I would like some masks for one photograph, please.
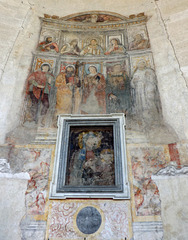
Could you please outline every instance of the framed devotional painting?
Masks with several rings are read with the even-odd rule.
[[[107,115],[60,115],[58,122],[58,130],[55,159],[54,169],[50,192],[50,199],[81,198],[102,198],[127,199],[130,197],[127,173],[126,145],[125,144],[125,119],[124,114],[109,114]]]

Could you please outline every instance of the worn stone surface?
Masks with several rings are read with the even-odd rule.
[[[5,173],[0,173],[0,190],[1,194],[0,199],[0,210],[1,214],[0,223],[0,239],[9,240],[21,240],[21,236],[20,223],[26,212],[25,201],[25,194],[27,187],[27,183],[29,179],[29,175],[26,173],[15,174]]]
[[[44,215],[47,198],[48,180],[50,163],[51,159],[52,149],[40,148],[18,148],[20,147],[12,149],[9,155],[9,160],[11,168],[13,173],[16,173],[21,171],[29,173],[31,179],[29,180],[26,193],[26,207],[28,215]]]
[[[188,165],[188,143],[178,143],[177,146],[179,154],[179,158],[181,159],[181,163],[182,167],[184,165]]]
[[[46,229],[46,222],[44,221],[35,221],[29,218],[24,218],[21,223],[20,225],[22,236],[21,240],[31,240],[35,239],[39,240],[43,240],[45,239]]]
[[[188,235],[187,222],[188,224],[188,211],[186,207],[187,203],[187,198],[188,192],[186,187],[188,183],[188,168],[177,169],[173,167],[167,167],[167,168],[160,170],[157,175],[152,176],[152,178],[156,183],[159,189],[161,200],[162,212],[162,216],[164,231],[164,240],[186,240]]]
[[[82,233],[87,234],[92,234],[94,233],[100,228],[102,221],[101,215],[97,209],[93,207],[88,206],[80,210],[76,218],[76,223],[78,228]]]
[[[0,159],[0,173],[10,173],[11,172],[10,168],[10,164],[8,163],[6,159]]]
[[[163,238],[163,229],[162,222],[137,222],[133,224],[133,226],[134,240],[162,240]]]

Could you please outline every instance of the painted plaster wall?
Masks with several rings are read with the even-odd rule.
[[[28,172],[31,178],[28,183],[27,189],[19,184],[19,188],[25,197],[25,202],[24,213],[20,208],[18,213],[22,215],[22,222],[20,218],[21,232],[23,240],[29,240],[34,238],[43,239],[46,235],[53,239],[60,235],[67,239],[78,239],[82,236],[75,223],[75,219],[79,210],[87,205],[96,207],[102,211],[104,216],[103,227],[96,235],[96,239],[114,239],[114,234],[118,231],[118,239],[125,237],[130,240],[133,231],[135,239],[162,239],[163,233],[163,229],[161,219],[161,213],[160,192],[150,177],[162,168],[166,167],[170,162],[178,166],[184,165],[184,159],[180,155],[179,148],[176,144],[162,145],[155,145],[144,143],[131,144],[129,143],[127,147],[127,151],[129,175],[129,179],[131,191],[131,201],[121,200],[122,201],[104,200],[65,200],[59,201],[49,200],[49,187],[52,176],[55,145],[27,145],[5,146],[0,148],[0,152],[2,157],[7,159],[11,167],[12,172]],[[17,198],[12,198],[12,206],[17,206]],[[168,191],[174,191],[171,186]],[[5,201],[1,206],[6,206]],[[10,211],[6,207],[4,211]],[[10,186],[6,189],[12,189]],[[114,211],[111,210],[112,206]],[[180,188],[178,191],[182,191]],[[171,223],[174,224],[173,220]]]
[[[177,24],[174,28],[174,24],[186,20],[187,14],[187,5],[186,1],[179,2],[175,1],[166,1],[162,3],[161,1],[116,1],[97,1],[93,2],[84,0],[80,2],[76,1],[65,1],[62,5],[62,1],[51,2],[49,1],[19,1],[1,2],[1,25],[0,29],[2,33],[2,48],[0,102],[1,102],[0,113],[0,142],[4,142],[5,134],[17,126],[20,120],[23,103],[25,82],[31,69],[32,56],[31,52],[35,50],[38,42],[40,27],[40,22],[38,17],[46,13],[52,15],[64,16],[75,13],[90,10],[112,11],[126,16],[133,14],[142,12],[151,17],[147,23],[157,76],[160,95],[162,103],[164,118],[167,124],[173,127],[180,139],[187,139],[188,135],[187,128],[187,121],[188,117],[187,102],[186,71],[188,64],[184,47],[186,30],[185,24]],[[128,149],[129,172],[131,187],[131,203],[133,227],[135,239],[162,239],[162,231],[160,213],[161,213],[159,191],[151,180],[151,175],[161,168],[166,166],[170,161],[179,166],[184,165],[187,161],[187,146],[186,142],[170,145],[152,145],[148,143],[148,139],[140,137],[137,132],[127,137]],[[26,193],[26,203],[27,209],[25,217],[22,223],[22,234],[23,239],[30,239],[34,238],[43,239],[45,235],[46,223],[48,220],[47,234],[51,234],[53,228],[48,226],[53,226],[50,213],[53,213],[56,219],[55,209],[51,208],[54,203],[48,200],[49,182],[50,182],[53,168],[54,145],[45,145],[45,132],[44,137],[39,143],[28,146],[21,146],[7,145],[1,148],[1,157],[7,158],[14,172],[24,171],[28,171],[31,178]],[[25,134],[20,132],[14,144],[16,144],[19,137]],[[178,38],[177,30],[184,35]],[[145,227],[148,231],[143,232],[143,222]],[[60,233],[67,235],[67,240],[69,236],[66,231]],[[100,207],[102,203],[92,202]],[[70,232],[75,227],[70,224]],[[77,206],[74,206],[73,211],[77,212]],[[105,211],[109,214],[109,208]],[[21,189],[25,192],[25,187]],[[60,206],[64,204],[61,201]],[[112,216],[115,217],[116,213]],[[129,219],[131,223],[130,215]],[[131,232],[131,226],[129,226]]]
[[[0,116],[1,124],[1,142],[4,142],[5,134],[16,127],[19,122],[23,98],[23,92],[25,81],[30,70],[32,56],[31,52],[35,49],[40,29],[39,17],[45,13],[53,15],[65,16],[68,14],[90,10],[112,11],[124,15],[128,15],[142,12],[151,17],[148,23],[148,29],[151,43],[151,47],[154,54],[154,60],[157,73],[159,90],[161,97],[164,118],[167,124],[173,127],[180,139],[187,139],[188,134],[187,123],[188,116],[187,103],[186,71],[187,67],[186,53],[185,49],[186,43],[185,37],[186,31],[186,24],[179,24],[181,21],[186,22],[186,17],[187,1],[178,2],[174,1],[172,2],[166,1],[162,3],[161,1],[137,1],[131,2],[118,0],[115,5],[113,1],[96,1],[91,3],[91,1],[76,1],[68,2],[56,1],[56,4],[46,1],[35,2],[17,1],[1,2],[1,19],[1,31],[2,35],[1,42],[3,52],[1,63],[1,112]]]

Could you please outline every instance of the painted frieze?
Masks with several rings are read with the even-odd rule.
[[[23,167],[25,171],[29,172],[31,178],[28,183],[28,187],[26,193],[27,214],[30,215],[44,215],[45,213],[45,209],[46,203],[48,196],[47,197],[48,182],[49,170],[50,166],[51,154],[51,150],[45,149],[39,149],[36,154],[36,158],[34,159],[30,158],[30,160],[26,163],[25,163]],[[35,166],[30,169],[31,164]]]
[[[135,71],[132,77],[131,81],[131,85],[133,104],[133,112],[140,121],[151,122],[153,122],[159,119],[161,110],[160,100],[159,95],[156,76],[154,71],[152,68],[148,67],[146,61],[142,58],[138,63]]]
[[[93,23],[110,22],[115,22],[120,21],[123,19],[121,18],[116,16],[104,14],[94,13],[96,14],[92,13],[94,14],[85,14],[68,19],[68,21],[78,22],[89,23]]]
[[[26,94],[25,98],[26,100],[24,108],[25,110],[24,118],[24,122],[31,122],[40,123],[41,126],[49,125],[50,119],[52,114],[50,113],[53,111],[54,107],[55,87],[55,75],[54,77],[55,60],[52,58],[46,58],[36,57],[34,61],[33,72],[30,73],[27,79],[26,86]]]
[[[56,78],[55,82],[56,92],[56,103],[55,107],[56,111],[56,115],[60,114],[75,113],[79,113],[79,111],[81,100],[82,93],[81,90],[81,80],[80,80],[78,72],[79,62],[63,62],[60,67],[60,72]]]

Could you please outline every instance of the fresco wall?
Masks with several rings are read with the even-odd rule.
[[[153,125],[160,125],[162,121],[160,100],[149,38],[146,25],[147,17],[142,14],[129,19],[100,13],[101,14],[85,14],[66,19],[55,19],[47,16],[41,20],[42,26],[38,44],[33,55],[32,71],[27,78],[26,85],[25,105],[23,111],[23,125],[28,126],[34,123],[40,132],[56,128],[58,114],[91,114],[124,113],[128,118],[127,128],[131,130],[142,130]],[[49,171],[50,157],[40,163],[40,158],[48,149],[37,151],[35,158],[35,169],[28,170],[28,164],[24,165],[26,170],[30,173],[31,179],[28,184],[28,189],[26,193],[27,213],[30,217],[39,220],[47,221],[46,238],[51,239],[80,239],[85,238],[90,239],[129,239],[133,236],[132,221],[160,221],[160,199],[158,190],[155,184],[151,179],[151,175],[169,162],[167,146],[139,146],[129,146],[128,151],[128,156],[131,187],[131,201],[94,200],[90,201],[82,200],[73,201],[69,200],[56,201],[48,200],[47,192],[47,178]],[[100,227],[91,233],[80,230],[77,220],[81,209],[92,208],[99,213],[101,223]],[[83,173],[86,185],[96,185],[103,181],[107,185],[114,181],[109,170],[113,169],[113,161],[110,160],[109,164],[104,166],[104,169],[109,169],[108,175],[104,172],[104,179],[95,174],[94,164],[90,161],[86,161]],[[80,148],[78,144],[75,153],[71,151],[69,171],[66,180],[68,185],[79,184],[79,180],[76,176],[79,171],[76,155]],[[104,142],[99,145],[101,154],[106,148],[111,149],[113,144],[109,139],[112,133],[104,129],[100,132],[108,138],[108,146],[104,147]],[[80,129],[71,131],[71,144],[82,134]],[[88,222],[87,229],[91,228],[90,222]],[[130,203],[133,211],[131,217]],[[51,163],[51,173],[53,169],[53,163]],[[91,183],[91,178],[96,180]],[[99,164],[101,169],[103,165]]]
[[[32,122],[36,123],[39,127],[52,127],[56,125],[57,114],[93,114],[116,113],[121,112],[135,120],[138,125],[150,124],[154,121],[158,122],[161,118],[161,108],[159,95],[151,50],[146,25],[147,17],[141,14],[132,19],[127,20],[126,18],[113,16],[106,14],[86,14],[67,19],[53,19],[48,16],[42,20],[42,27],[38,43],[36,50],[33,54],[34,58],[32,65],[32,71],[28,77],[26,84],[26,89],[25,104],[23,112],[23,123],[27,125]]]
[[[21,226],[23,239],[72,239],[132,239],[133,235],[137,236],[136,227],[146,224],[149,230],[153,223],[154,226],[146,239],[162,239],[162,228],[155,227],[161,224],[161,211],[159,190],[150,177],[160,169],[166,167],[171,161],[179,167],[181,163],[180,157],[185,158],[183,149],[188,145],[164,144],[150,144],[147,139],[141,139],[135,144],[137,136],[141,133],[145,133],[153,128],[157,129],[163,127],[160,98],[150,42],[147,30],[147,17],[143,14],[127,17],[102,13],[89,13],[62,18],[46,15],[41,20],[41,29],[39,40],[33,53],[32,69],[26,81],[25,88],[25,98],[21,120],[23,128],[33,127],[37,128],[37,136],[27,146],[21,145],[13,145],[11,139],[6,139],[12,143],[1,150],[2,155],[9,160],[12,170],[16,172],[21,171],[27,172],[31,175],[26,193],[26,208],[27,212],[22,221]],[[131,200],[110,200],[106,199],[90,200],[79,199],[75,200],[49,200],[49,186],[52,176],[55,147],[55,141],[53,137],[57,130],[57,114],[104,114],[106,113],[125,113],[127,120],[127,152],[131,193]],[[101,223],[94,233],[82,232],[77,221],[78,216],[81,210],[88,207],[96,210]],[[70,164],[67,182],[70,184],[69,180],[75,160]],[[106,169],[112,169],[113,165],[111,160]],[[106,180],[114,182],[114,178],[111,176]],[[76,136],[81,133],[77,132],[73,134],[72,140]],[[112,148],[113,143],[109,142],[107,148]],[[92,184],[99,184],[99,178]],[[110,136],[110,130],[107,134],[108,140]],[[101,143],[100,152],[104,146]],[[104,175],[104,179],[110,176]]]

